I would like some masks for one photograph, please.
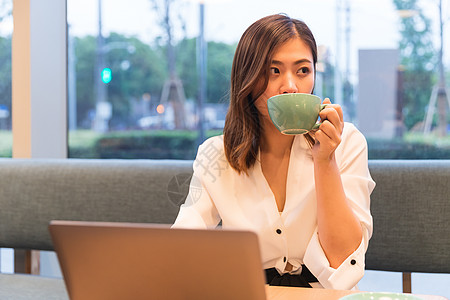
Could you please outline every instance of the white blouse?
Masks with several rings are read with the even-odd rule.
[[[316,277],[320,284],[315,286],[336,289],[353,289],[364,274],[365,254],[372,231],[372,218],[370,212],[370,195],[375,186],[368,169],[367,144],[363,135],[350,123],[345,123],[341,143],[336,150],[335,154],[346,196],[363,229],[363,239],[357,250],[353,253],[336,269],[330,266],[318,239],[316,197],[314,179],[314,167],[310,149],[303,135],[295,136],[291,151],[287,179],[285,207],[280,215],[274,196],[262,172],[259,156],[253,167],[249,170],[248,175],[236,173],[228,163],[224,155],[223,135],[208,139],[200,146],[193,166],[194,170],[187,199],[181,207],[173,227],[186,228],[215,228],[221,220],[223,228],[249,230],[257,233],[259,240],[264,269],[275,267],[279,273],[284,273],[288,262],[294,267],[290,273],[295,274],[301,273],[301,265],[305,264]]]

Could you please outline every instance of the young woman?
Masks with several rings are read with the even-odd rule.
[[[327,99],[323,102],[329,104],[319,115],[323,121],[318,130],[304,135],[283,135],[275,127],[268,116],[267,99],[272,96],[284,93],[312,93],[314,88],[317,53],[315,39],[304,22],[283,15],[273,15],[258,20],[245,31],[237,47],[233,62],[231,78],[230,105],[226,120],[223,136],[210,138],[199,147],[194,166],[194,173],[188,197],[182,207],[173,227],[204,228],[215,227],[221,220],[223,228],[252,230],[258,234],[268,284],[345,289],[352,289],[363,276],[365,254],[372,231],[372,220],[370,212],[370,194],[375,185],[368,171],[367,144],[362,134],[351,123],[344,123],[342,108]]]

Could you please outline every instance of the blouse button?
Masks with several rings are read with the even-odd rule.
[[[355,265],[356,264],[356,260],[352,259],[350,263],[352,264],[350,265]]]
[[[285,256],[283,259],[283,262],[287,262],[285,261],[287,260]]]
[[[276,232],[277,234],[281,234],[282,233],[281,229],[277,229]]]

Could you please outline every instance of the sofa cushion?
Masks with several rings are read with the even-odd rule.
[[[450,160],[371,160],[369,164],[371,174],[377,185],[371,196],[371,208],[374,224],[374,231],[366,255],[366,269],[390,271],[409,272],[450,273],[450,228],[449,224],[450,208]]]
[[[118,160],[42,159],[31,160],[21,159],[0,159],[0,217],[0,247],[21,249],[54,250],[48,230],[48,223],[53,219],[66,220],[153,223],[172,224],[176,218],[182,198],[187,192],[188,182],[179,186],[176,179],[180,176],[184,178],[192,175],[192,161],[160,160]]]

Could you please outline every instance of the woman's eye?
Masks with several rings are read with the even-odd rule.
[[[271,70],[271,74],[279,74],[280,72],[278,68],[274,67],[273,67],[269,70]]]
[[[305,74],[309,73],[309,68],[305,67],[301,68],[300,68],[298,72],[298,73]]]

